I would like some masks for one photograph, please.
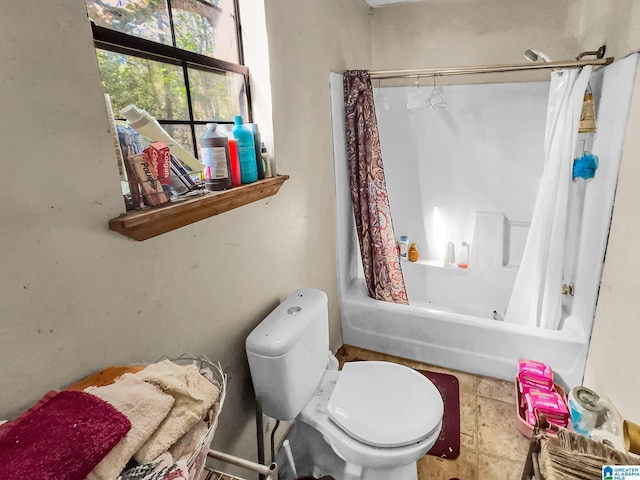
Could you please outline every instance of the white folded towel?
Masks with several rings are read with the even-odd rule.
[[[175,401],[169,413],[151,437],[136,453],[134,457],[140,464],[148,463],[154,460],[180,439],[198,422],[203,419],[206,413],[219,397],[219,389],[201,375],[197,367],[193,364],[184,366],[179,365],[167,360],[150,365],[134,375],[138,378],[156,386],[166,393],[174,397]]]
[[[145,382],[132,374],[127,373],[120,377],[112,384],[100,387],[89,387],[84,391],[102,399],[109,403],[126,416],[131,423],[131,428],[127,434],[88,475],[87,480],[115,480],[131,458],[152,435],[170,411],[174,401],[173,397],[163,392],[155,386]]]
[[[196,448],[204,438],[210,426],[204,421],[199,421],[189,431],[174,444],[170,447],[169,451],[174,461],[187,460],[196,450]]]

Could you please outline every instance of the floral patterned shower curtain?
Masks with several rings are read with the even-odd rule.
[[[352,201],[365,278],[369,296],[375,299],[396,303],[408,303],[407,295],[400,263],[399,250],[394,233],[386,187],[374,102],[373,89],[368,71],[359,70],[344,71],[344,90],[347,143]]]

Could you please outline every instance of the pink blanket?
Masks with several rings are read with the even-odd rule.
[[[87,393],[75,391],[64,391],[53,395],[51,392],[17,419],[0,430],[0,470],[3,478],[26,480],[82,480],[127,433],[131,426],[129,420],[111,405],[97,397]]]

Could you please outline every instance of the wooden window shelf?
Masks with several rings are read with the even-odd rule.
[[[247,204],[275,195],[279,190],[285,180],[289,179],[289,175],[280,175],[275,177],[240,186],[229,190],[218,192],[208,192],[201,196],[179,201],[163,207],[155,208],[147,208],[132,212],[125,213],[109,221],[109,229],[139,241],[145,240]]]

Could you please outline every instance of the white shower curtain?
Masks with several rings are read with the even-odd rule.
[[[580,69],[552,71],[548,105],[545,139],[545,159],[544,170],[522,259],[505,317],[505,321],[548,329],[558,329],[561,320],[562,288],[569,186],[572,178],[573,153],[577,138],[580,115],[585,91],[593,68],[589,66]]]

